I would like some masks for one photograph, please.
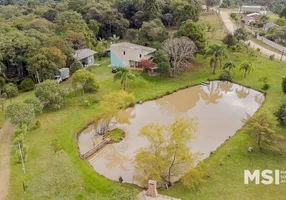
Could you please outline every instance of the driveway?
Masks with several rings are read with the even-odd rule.
[[[0,200],[3,200],[7,198],[8,191],[9,187],[10,171],[10,156],[11,146],[10,148],[11,142],[11,137],[13,133],[14,129],[14,127],[7,121],[6,121],[3,126],[0,130]]]
[[[233,34],[237,27],[235,25],[230,19],[229,14],[229,12],[225,11],[220,11],[221,18],[225,26],[229,33]],[[267,56],[274,55],[276,59],[281,59],[281,54],[277,53],[265,48],[262,46],[250,40],[249,40],[244,43],[249,44],[251,45],[249,46],[256,49],[259,48],[260,50],[260,52]],[[282,60],[286,60],[286,56],[283,56]]]

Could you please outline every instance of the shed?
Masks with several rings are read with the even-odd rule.
[[[73,56],[76,60],[80,61],[83,65],[83,66],[87,67],[94,64],[94,56],[97,52],[87,48],[84,49],[76,50],[75,54]]]
[[[265,30],[269,30],[267,29],[274,27],[279,27],[277,24],[270,22],[265,24],[264,25],[263,29]]]

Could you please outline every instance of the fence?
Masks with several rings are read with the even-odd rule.
[[[286,53],[286,47],[285,47],[274,42],[264,37],[257,35],[257,39],[273,48],[274,48],[282,52]]]

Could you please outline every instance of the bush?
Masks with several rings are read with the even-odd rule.
[[[76,61],[72,63],[70,67],[70,73],[72,74],[76,72],[77,70],[82,69],[84,68],[81,62],[80,61]]]
[[[262,88],[262,90],[268,90],[270,87],[271,86],[267,83],[265,83]]]
[[[228,71],[224,71],[220,74],[219,79],[219,80],[226,81],[231,81],[232,79],[231,73]]]
[[[18,89],[16,85],[12,83],[9,83],[5,85],[4,88],[4,93],[6,93],[8,98],[10,98],[14,97],[18,95]]]
[[[98,91],[99,87],[98,83],[97,82],[94,78],[88,78],[84,86],[83,87],[84,91],[89,92],[94,92]]]
[[[272,60],[274,60],[275,56],[273,53],[272,55],[270,55],[269,59]]]
[[[282,78],[282,90],[285,95],[286,93],[286,77]]]
[[[20,85],[23,90],[26,91],[30,91],[34,89],[35,85],[34,81],[30,78],[26,78],[28,79],[24,79],[21,83]]]
[[[105,136],[105,138],[107,138],[111,140],[113,142],[120,142],[126,135],[124,131],[118,128],[116,128],[108,132]]]
[[[237,43],[237,39],[230,33],[231,34],[227,34],[224,38],[223,40],[224,44],[229,45],[227,46],[232,46],[236,44]]]
[[[286,102],[284,102],[280,107],[276,113],[275,114],[277,118],[281,125],[282,125],[286,126]]]

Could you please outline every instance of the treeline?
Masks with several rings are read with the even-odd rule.
[[[114,1],[92,0],[50,1],[40,1],[34,0],[24,1],[0,0],[0,9],[0,58],[1,76],[8,82],[18,83],[27,77],[31,77],[36,83],[53,77],[59,68],[71,65],[74,61],[73,55],[75,50],[87,47],[98,51],[98,56],[102,56],[110,43],[108,40],[112,41],[119,38],[125,38],[133,42],[139,43],[143,45],[151,45],[156,46],[156,42],[161,42],[169,36],[164,26],[179,25],[188,19],[194,21],[198,21],[200,6],[193,0],[167,0],[163,1],[151,0],[122,0]]]

